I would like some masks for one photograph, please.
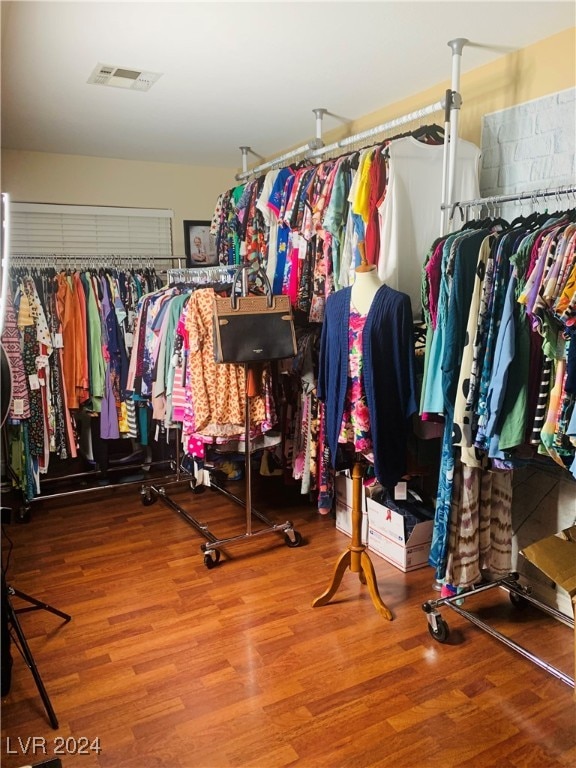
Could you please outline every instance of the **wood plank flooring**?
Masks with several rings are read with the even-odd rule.
[[[63,768],[221,768],[235,766],[258,768],[367,768],[371,766],[462,768],[520,768],[576,765],[575,709],[572,690],[448,609],[442,611],[451,631],[448,644],[439,644],[430,637],[421,604],[433,597],[431,568],[404,574],[372,554],[382,598],[395,615],[392,622],[380,618],[358,576],[348,572],[331,604],[313,609],[311,604],[329,585],[335,563],[350,541],[295,494],[272,479],[262,479],[254,503],[278,524],[290,518],[307,542],[302,548],[288,548],[277,533],[230,546],[216,569],[204,566],[200,535],[162,501],[143,507],[137,490],[116,488],[73,505],[48,501],[33,506],[31,523],[4,527],[13,542],[8,581],[15,587],[73,615],[69,624],[42,610],[19,617],[60,723],[57,731],[50,728],[32,676],[14,647],[13,688],[2,704],[2,767],[11,768],[39,761],[61,744]],[[530,607],[520,612],[501,591],[467,600],[467,609],[477,611],[519,642],[573,677],[573,638],[569,629]],[[193,495],[186,487],[173,496],[220,537],[245,531],[244,510],[214,491]],[[88,748],[99,738],[100,754]]]

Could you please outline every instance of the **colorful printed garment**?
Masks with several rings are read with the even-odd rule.
[[[348,382],[341,428],[338,443],[352,443],[356,451],[363,454],[369,461],[373,462],[373,448],[370,424],[370,418],[363,378],[363,366],[362,341],[366,315],[361,315],[351,307],[349,319],[349,355]]]

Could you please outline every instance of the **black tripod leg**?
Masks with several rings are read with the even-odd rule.
[[[44,705],[49,719],[50,724],[53,729],[58,729],[58,721],[49,697],[35,663],[33,656],[21,627],[15,610],[8,599],[7,605],[9,625],[12,627],[19,641],[19,649],[26,663],[32,674]]]
[[[9,594],[16,596],[32,605],[26,608],[20,608],[15,611],[15,613],[22,613],[35,610],[45,610],[58,616],[64,619],[66,623],[71,620],[71,616],[68,614],[57,609],[52,606],[26,594],[12,587],[8,587]]]

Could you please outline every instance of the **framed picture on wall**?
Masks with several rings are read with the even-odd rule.
[[[210,234],[210,221],[184,220],[184,238],[187,267],[199,267],[214,266],[218,265],[218,257],[216,251],[215,237]]]

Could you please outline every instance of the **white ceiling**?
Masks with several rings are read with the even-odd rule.
[[[324,132],[449,79],[452,54],[446,42],[457,37],[469,38],[461,64],[464,72],[575,25],[576,3],[571,2],[391,2],[268,2],[6,2],[2,2],[2,146],[7,148],[187,164],[237,167],[241,165],[239,146],[247,145],[262,156],[272,156],[314,137],[315,131],[314,107],[326,107],[331,114],[324,118]],[[164,73],[148,93],[90,85],[86,81],[98,63]]]

